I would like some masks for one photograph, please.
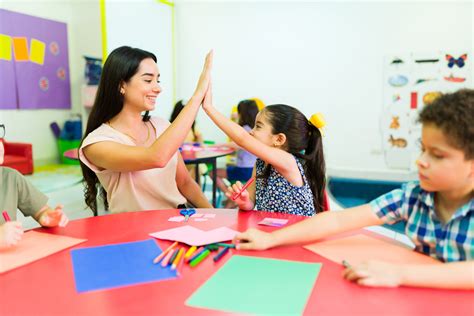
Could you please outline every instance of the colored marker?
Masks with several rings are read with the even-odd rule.
[[[188,258],[186,262],[189,263],[196,258],[205,250],[207,249],[204,247],[199,247],[193,254],[190,258]]]
[[[248,187],[255,179],[254,177],[251,177],[238,193],[234,193],[231,198],[234,202]]]
[[[198,257],[197,257],[189,263],[191,267],[195,267],[196,266],[208,256],[209,256],[210,252],[210,250],[206,249],[201,253],[200,253]]]
[[[4,210],[2,213],[3,217],[5,220],[7,222],[11,221],[11,220],[7,211]]]
[[[235,248],[235,244],[221,243],[216,243],[215,245],[223,247],[231,248]]]
[[[171,270],[176,270],[177,267],[180,260],[183,255],[184,251],[184,247],[181,247],[178,252],[176,257],[173,261],[172,263]]]
[[[181,267],[184,265],[185,257],[183,252],[183,256],[182,254],[181,259],[178,264],[176,270],[177,270],[177,274],[180,275],[183,268]]]
[[[168,266],[170,260],[174,253],[173,251],[169,251],[165,257],[163,259],[161,263],[161,266],[164,267]]]
[[[172,265],[178,254],[180,250],[181,249],[176,248],[173,252],[173,253],[169,260],[168,265]]]
[[[178,243],[176,240],[172,245],[171,245],[164,251],[153,260],[154,265],[155,264],[159,262],[167,253],[175,247]]]
[[[345,260],[344,261],[343,259],[342,264],[345,268],[351,268],[351,265]]]
[[[227,247],[224,247],[213,259],[214,262],[216,262],[220,260],[229,250],[231,248]]]
[[[186,259],[190,258],[192,254],[196,251],[197,247],[195,246],[193,246],[189,248],[184,257],[184,259]]]

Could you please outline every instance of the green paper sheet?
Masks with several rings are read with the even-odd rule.
[[[291,315],[302,314],[310,294],[320,271],[322,264],[280,260],[242,256],[235,255],[185,302],[187,306],[197,307],[232,312],[265,315],[274,315],[279,314]]]

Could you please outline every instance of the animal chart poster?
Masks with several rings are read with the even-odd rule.
[[[443,93],[452,92],[472,86],[472,54],[468,52],[448,51],[428,53],[410,53],[387,56],[384,60],[384,95],[382,115],[380,121],[383,146],[387,168],[412,170],[416,168],[415,162],[420,152],[419,143],[421,136],[421,125],[416,122],[420,111]]]
[[[0,74],[2,81],[0,88],[0,109],[38,109],[42,108],[65,109],[71,108],[71,99],[68,58],[67,31],[67,24],[1,9],[0,8]]]

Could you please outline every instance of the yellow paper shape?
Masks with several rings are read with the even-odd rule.
[[[12,38],[9,36],[4,34],[0,34],[0,59],[2,59],[10,61],[12,57]]]
[[[29,231],[24,233],[21,241],[16,246],[0,249],[0,274],[5,272],[43,258],[50,255],[83,242],[87,239],[80,239],[64,236],[38,232],[34,231]]]
[[[28,48],[27,38],[25,37],[13,37],[14,55],[16,61],[29,61]]]
[[[352,265],[356,265],[368,260],[378,260],[393,263],[422,264],[435,264],[440,262],[432,258],[409,249],[396,241],[390,242],[360,234],[336,239],[322,241],[303,247],[318,254],[332,261],[342,264],[343,259]]]
[[[45,49],[45,43],[36,39],[32,38],[30,44],[30,61],[36,63],[40,65],[44,65]]]

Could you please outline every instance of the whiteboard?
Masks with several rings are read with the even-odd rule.
[[[175,85],[174,80],[173,61],[174,63],[172,26],[173,20],[173,7],[154,0],[126,1],[109,0],[105,0],[105,31],[107,55],[116,48],[124,45],[139,48],[151,52],[156,55],[160,78],[162,91],[157,100],[155,110],[151,112],[152,115],[159,116],[168,119],[174,105],[174,91]]]

